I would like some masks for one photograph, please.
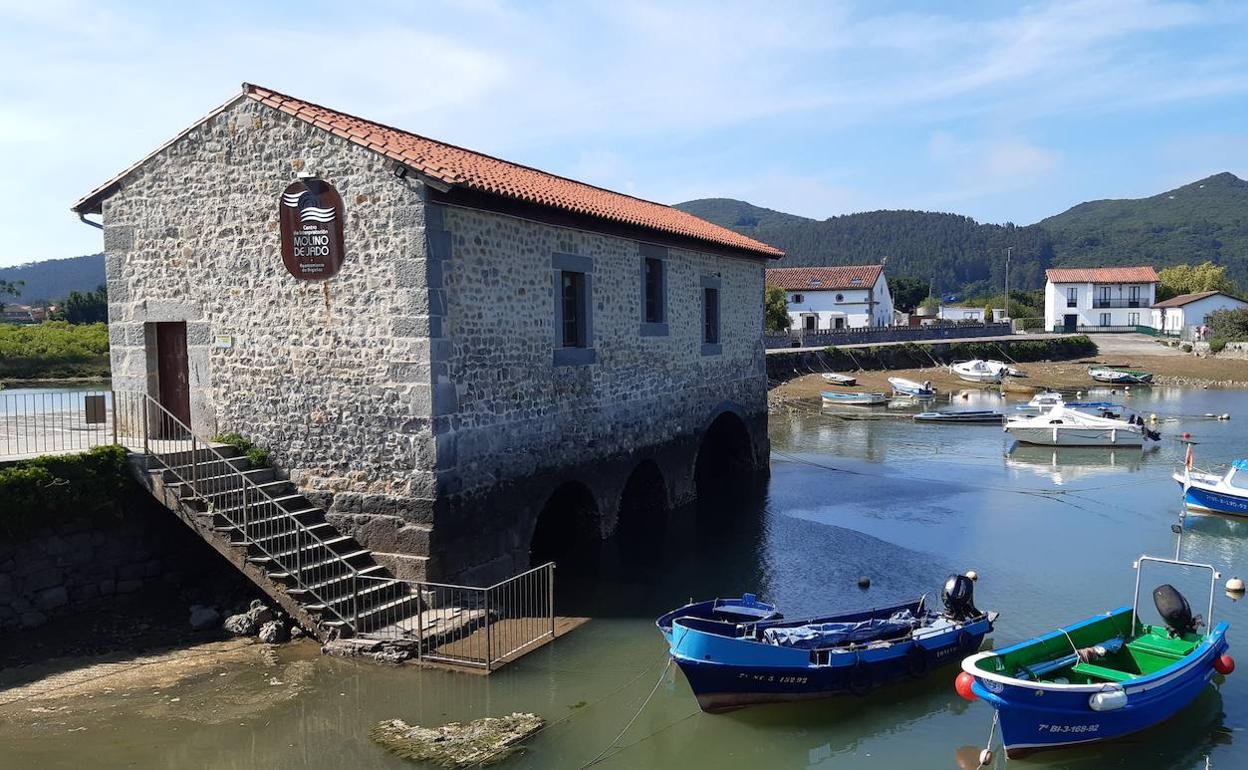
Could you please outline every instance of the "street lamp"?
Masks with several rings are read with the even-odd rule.
[[[1003,320],[1010,321],[1009,300],[1009,269],[1012,250],[1012,245],[1007,248],[1007,253],[1005,265],[1005,290],[1004,315]]]

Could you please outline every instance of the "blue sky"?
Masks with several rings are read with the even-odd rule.
[[[0,0],[0,265],[99,251],[99,232],[75,221],[70,203],[229,98],[246,81],[585,181],[667,203],[700,197],[734,197],[814,218],[885,207],[954,211],[984,221],[1030,223],[1087,199],[1146,196],[1222,170],[1248,177],[1248,4],[1115,0],[1041,3],[637,2],[450,2],[150,3]]]

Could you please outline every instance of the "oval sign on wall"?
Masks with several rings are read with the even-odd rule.
[[[345,257],[343,235],[345,214],[341,197],[330,184],[322,180],[310,177],[297,180],[285,189],[279,203],[282,260],[287,270],[297,279],[318,280],[330,278],[338,272]]]

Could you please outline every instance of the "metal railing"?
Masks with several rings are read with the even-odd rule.
[[[1110,299],[1102,298],[1092,298],[1092,309],[1111,308],[1136,308],[1147,307],[1147,304],[1141,299],[1128,299],[1114,298]]]
[[[549,562],[488,587],[477,587],[420,581],[404,581],[410,594],[419,598],[418,612],[392,610],[376,629],[362,633],[364,637],[395,641],[413,640],[420,659],[490,670],[555,636],[554,593],[554,562]],[[364,580],[379,581],[374,577],[365,576]]]
[[[286,509],[281,496],[274,496],[265,486],[280,487],[287,482],[275,480],[272,469],[249,469],[245,457],[227,457],[212,442],[198,435],[148,394],[116,391],[113,400],[114,423],[123,435],[140,437],[142,450],[163,476],[166,495],[172,487],[180,487],[168,503],[198,504],[233,530],[235,544],[248,548],[250,560],[264,562],[270,573],[276,573],[293,583],[292,589],[302,594],[300,602],[342,622],[352,633],[359,627],[361,584],[359,571],[301,519],[301,512]]]
[[[54,391],[15,393],[0,392],[0,459],[20,459],[42,455],[78,452],[117,442],[112,415],[113,393],[106,390]]]

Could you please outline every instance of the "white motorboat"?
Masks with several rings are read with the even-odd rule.
[[[1173,474],[1173,478],[1183,487],[1183,496],[1186,507],[1193,510],[1248,517],[1248,460],[1236,458],[1224,475],[1186,468]]]
[[[1033,396],[1027,404],[1022,404],[1015,407],[1016,411],[1034,413],[1043,413],[1055,407],[1065,405],[1064,398],[1061,393],[1055,392],[1042,392]]]
[[[1148,430],[1143,424],[1130,421],[1092,415],[1062,406],[1057,406],[1044,413],[1032,416],[1015,416],[1008,418],[1003,430],[1022,444],[1049,446],[1142,446],[1146,438],[1158,438],[1156,433]]]
[[[962,379],[971,382],[1000,384],[1005,374],[1000,368],[989,365],[986,361],[976,359],[969,361],[956,363],[950,366],[950,371]]]
[[[824,381],[836,385],[847,386],[856,384],[856,378],[838,373],[823,373],[821,376]]]
[[[1014,366],[998,360],[985,360],[984,364],[991,368],[995,369],[1001,372],[1003,376],[1017,377],[1021,377],[1025,376],[1023,372]]]
[[[929,398],[936,395],[936,390],[930,381],[919,382],[901,377],[889,377],[888,381],[892,387],[895,393],[908,396],[924,398]]]

